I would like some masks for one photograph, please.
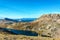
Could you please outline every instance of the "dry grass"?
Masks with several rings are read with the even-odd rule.
[[[31,36],[27,36],[21,35],[4,35],[0,34],[0,40],[53,40],[53,38],[50,38],[46,37],[48,38],[45,37],[36,36],[38,37]]]
[[[60,40],[60,38],[51,38],[47,37],[35,36],[30,36],[18,35],[10,35],[12,34],[7,35],[3,34],[5,35],[1,34],[0,35],[0,40]]]

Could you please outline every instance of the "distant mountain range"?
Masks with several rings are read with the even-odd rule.
[[[20,18],[22,19],[17,19],[18,21],[23,22],[31,22],[37,19],[38,18]]]
[[[14,22],[30,22],[36,20],[38,18],[24,18],[16,19],[4,18],[0,18],[0,20],[4,20]]]

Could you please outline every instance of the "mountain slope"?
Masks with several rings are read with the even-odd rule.
[[[32,29],[33,30],[39,33],[39,34],[44,36],[45,34],[45,36],[56,37],[60,37],[60,31],[59,33],[60,29],[60,14],[46,14],[48,15],[44,15],[39,18],[31,23]]]

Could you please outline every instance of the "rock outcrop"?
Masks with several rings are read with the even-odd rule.
[[[40,34],[40,35],[53,37],[60,37],[60,14],[46,14],[48,15],[44,15],[39,18],[31,23],[31,25],[33,28],[32,29]]]

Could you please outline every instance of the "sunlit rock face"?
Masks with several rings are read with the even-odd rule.
[[[60,29],[60,14],[45,14],[47,15],[43,15],[36,20],[31,23],[31,25],[35,31],[36,31],[41,35],[43,35],[53,37],[60,37],[60,31],[59,33]]]

